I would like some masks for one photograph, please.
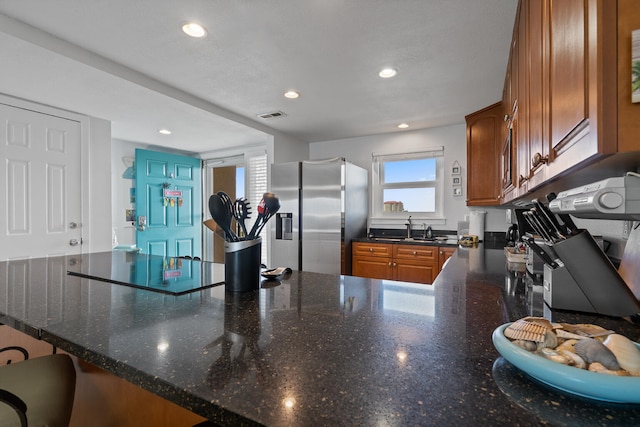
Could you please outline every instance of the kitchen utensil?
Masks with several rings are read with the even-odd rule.
[[[220,191],[217,193],[223,202],[225,207],[228,211],[232,218],[233,216],[233,202],[229,195],[222,191]]]
[[[553,241],[551,237],[547,232],[545,228],[540,223],[534,214],[530,211],[523,213],[524,217],[528,220],[530,224],[539,235],[544,239],[550,242]]]
[[[262,198],[258,206],[258,216],[248,236],[247,240],[255,239],[260,233],[266,222],[280,209],[280,202],[276,195],[272,193],[264,193]]]
[[[265,208],[265,214],[264,221],[258,229],[256,235],[259,235],[267,221],[280,209],[280,204],[279,200],[275,194],[271,193],[267,193],[263,196],[265,203],[264,210]]]
[[[291,268],[285,267],[280,267],[269,270],[266,270],[261,273],[262,276],[269,280],[281,280],[284,276],[286,274],[291,274],[292,272]]]
[[[559,239],[554,230],[551,224],[543,216],[536,207],[530,208],[530,212],[537,223],[545,230],[546,234],[550,237],[553,242]]]
[[[225,240],[226,240],[226,238],[225,234],[213,219],[208,219],[203,222],[204,225],[218,236]]]
[[[547,206],[546,206],[537,199],[533,199],[532,201],[536,206],[537,210],[541,216],[545,218],[548,224],[550,224],[552,228],[555,235],[561,239],[565,239],[566,230],[561,229],[566,228],[559,224],[554,213],[549,210]]]
[[[525,244],[531,248],[544,262],[553,268],[558,268],[559,264],[549,256],[545,250],[536,243],[533,237],[529,236],[522,236],[521,238]]]
[[[238,240],[237,236],[231,229],[232,212],[226,204],[219,193],[210,196],[209,201],[209,209],[212,217],[224,232],[227,240],[228,241],[234,242]]]
[[[233,213],[236,220],[242,229],[244,238],[246,238],[248,234],[245,223],[245,219],[250,218],[251,213],[249,204],[246,199],[242,198],[237,198],[233,205]]]
[[[263,197],[258,204],[257,209],[258,214],[249,234],[247,235],[246,240],[251,240],[255,238],[258,229],[264,220],[265,214],[265,202]]]

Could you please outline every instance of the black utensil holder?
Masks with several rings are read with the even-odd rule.
[[[580,229],[568,238],[552,245],[554,250],[597,313],[612,316],[627,316],[640,312],[640,304],[616,269],[587,230]]]
[[[225,290],[231,292],[245,292],[259,289],[260,279],[261,253],[261,238],[256,239],[236,242],[225,242]]]

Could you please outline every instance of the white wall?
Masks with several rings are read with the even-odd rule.
[[[381,134],[347,139],[310,143],[310,159],[314,160],[335,157],[344,157],[349,161],[369,171],[369,177],[371,181],[371,169],[372,153],[395,153],[416,151],[435,146],[444,146],[445,157],[444,210],[446,221],[445,225],[434,225],[433,229],[450,230],[456,230],[458,221],[463,221],[469,213],[469,209],[466,205],[466,128],[464,124],[455,125],[412,131],[406,131],[387,134]],[[484,209],[487,213],[485,231],[503,231],[507,228],[503,209],[496,208]],[[453,196],[453,190],[451,168],[455,160],[460,164],[462,171],[461,175],[463,192],[462,196]],[[404,227],[404,222],[397,227]]]
[[[109,226],[111,222],[110,214],[111,208],[111,165],[108,160],[111,156],[111,122],[89,116],[89,133],[88,150],[89,178],[88,193],[83,194],[83,206],[88,212],[88,224],[82,224],[85,228],[84,236],[85,252],[111,251],[111,230]]]
[[[278,134],[274,136],[274,149],[272,158],[274,163],[283,163],[287,162],[309,160],[310,150],[310,143],[305,142],[283,134]]]

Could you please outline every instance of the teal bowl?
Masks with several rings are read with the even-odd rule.
[[[550,361],[541,356],[527,351],[511,343],[509,339],[504,336],[504,331],[511,323],[507,323],[496,328],[492,335],[493,344],[502,357],[527,374],[541,382],[560,390],[587,398],[610,402],[623,403],[640,403],[640,377],[622,377],[593,372]],[[640,350],[640,344],[635,344]]]

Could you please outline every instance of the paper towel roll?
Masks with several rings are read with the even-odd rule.
[[[478,241],[483,241],[484,239],[485,219],[486,211],[478,210],[473,210],[470,212],[469,227],[469,234],[478,236]]]

